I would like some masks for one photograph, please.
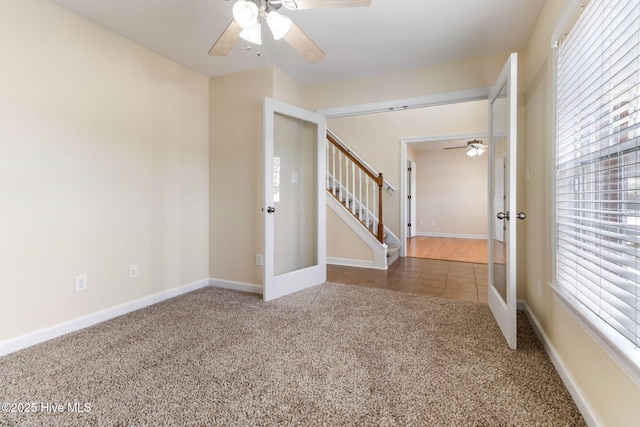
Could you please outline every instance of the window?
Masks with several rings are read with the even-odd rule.
[[[628,361],[640,372],[640,182],[640,83],[640,3],[636,0],[591,0],[584,7],[568,34],[558,43],[557,70],[556,209],[556,287],[569,305],[576,311],[587,314],[584,318]]]

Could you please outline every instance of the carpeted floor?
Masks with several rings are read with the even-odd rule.
[[[223,425],[310,425],[545,426],[579,426],[585,423],[524,317],[518,317],[519,350],[508,349],[486,305],[405,294],[385,290],[327,284],[266,303],[256,295],[214,288],[206,288],[0,358],[0,402],[15,403],[14,409],[35,409],[35,413],[0,412],[1,426]]]

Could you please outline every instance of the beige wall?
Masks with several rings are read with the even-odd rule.
[[[375,257],[372,249],[343,221],[331,208],[327,207],[327,230],[333,232],[327,234],[327,256],[337,258],[344,260],[352,260],[368,262],[373,262]]]
[[[210,84],[210,248],[209,272],[212,278],[256,284],[262,284],[262,267],[255,266],[255,253],[263,253],[264,239],[264,226],[261,208],[263,204],[263,101],[266,96],[273,97],[273,68],[263,68],[211,79]]]
[[[495,81],[509,53],[504,53],[480,57],[408,70],[375,75],[317,85],[308,88],[307,98],[307,108],[314,109],[329,108],[350,105],[401,99],[424,95],[479,88],[491,86]]]
[[[292,105],[305,108],[306,102],[306,91],[304,86],[303,86],[290,76],[278,68],[272,66],[273,98],[279,101],[285,102]]]
[[[5,340],[208,277],[208,80],[45,0],[0,1],[0,51],[3,59],[0,69],[0,270],[0,341]],[[74,276],[88,274],[88,289],[80,294],[74,292]],[[138,278],[129,280],[129,264],[138,264]]]
[[[527,48],[527,56],[524,64],[526,71],[526,161],[530,168],[530,179],[526,183],[526,203],[528,214],[526,221],[527,235],[526,247],[527,255],[526,296],[527,303],[541,324],[562,361],[594,412],[604,426],[627,426],[636,425],[640,416],[640,388],[631,381],[602,349],[591,339],[562,306],[554,300],[553,291],[545,284],[552,280],[553,260],[551,255],[553,250],[552,233],[552,176],[554,167],[552,147],[552,104],[553,58],[550,44],[554,25],[566,1],[548,0]],[[539,293],[537,284],[539,280],[541,284]]]
[[[415,150],[414,159],[416,163],[416,190],[415,194],[417,234],[474,236],[481,238],[487,236],[488,186],[488,152],[479,157],[469,158],[463,151],[455,153],[450,150],[431,149],[427,150]]]

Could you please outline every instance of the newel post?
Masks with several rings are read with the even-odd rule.
[[[379,218],[377,236],[379,241],[384,244],[384,235],[383,214],[382,195],[383,185],[384,181],[382,173],[379,173],[377,178],[378,190],[378,220]]]

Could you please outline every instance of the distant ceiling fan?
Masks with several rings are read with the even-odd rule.
[[[226,56],[241,38],[251,43],[259,45],[262,43],[261,36],[262,27],[261,20],[266,21],[276,41],[282,38],[309,63],[313,64],[324,58],[325,54],[291,19],[277,12],[281,7],[290,10],[343,7],[359,7],[371,5],[371,0],[236,0],[233,6],[233,20],[210,49],[209,54],[213,56]]]
[[[476,139],[468,141],[466,146],[451,147],[443,148],[446,150],[456,149],[459,150],[466,149],[466,153],[469,157],[473,157],[482,155],[486,151],[487,147],[482,141]]]

